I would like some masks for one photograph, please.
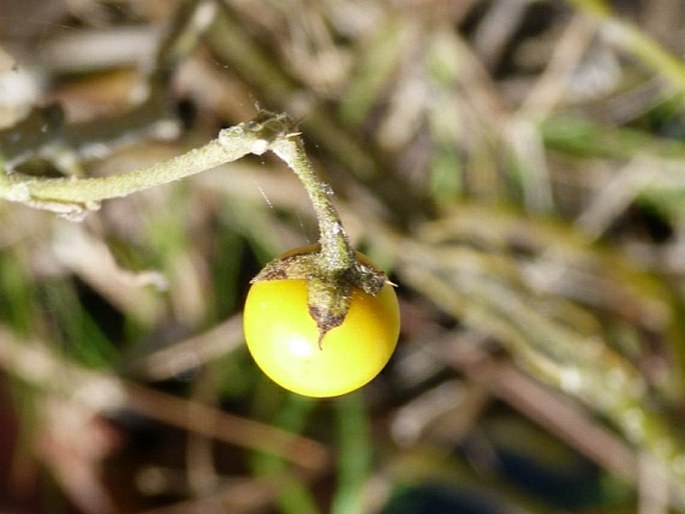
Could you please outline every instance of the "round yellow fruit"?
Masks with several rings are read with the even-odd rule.
[[[361,387],[374,378],[388,362],[396,346],[399,334],[399,310],[397,298],[393,286],[387,283],[375,297],[353,287],[349,311],[342,324],[327,332],[319,345],[319,330],[308,309],[307,298],[307,281],[303,279],[260,280],[251,286],[245,303],[243,324],[247,346],[258,366],[276,383],[292,392],[311,397],[332,397],[348,393]]]

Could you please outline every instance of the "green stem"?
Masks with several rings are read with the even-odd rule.
[[[30,201],[51,203],[84,204],[96,203],[102,200],[124,196],[156,186],[168,183],[238,159],[258,149],[260,141],[259,134],[245,129],[242,124],[221,132],[218,138],[202,147],[153,166],[120,174],[94,178],[43,178],[31,177],[17,173],[0,175],[0,198],[12,201]]]
[[[23,175],[19,173],[9,174],[0,174],[0,198],[11,201],[22,202],[38,207],[60,211],[59,206],[85,206],[92,208],[102,200],[126,196],[133,193],[178,180],[225,163],[237,160],[247,154],[266,147],[267,143],[260,140],[260,134],[246,129],[244,124],[221,131],[218,138],[203,146],[169,160],[149,167],[115,175],[93,178],[46,178]]]
[[[22,202],[33,206],[70,214],[78,214],[86,208],[96,208],[101,200],[119,197],[184,178],[222,164],[234,161],[250,153],[261,155],[268,150],[274,151],[294,171],[305,188],[313,205],[320,229],[321,259],[321,269],[332,278],[350,270],[354,266],[355,258],[339,216],[329,196],[329,190],[317,177],[307,157],[301,138],[292,131],[292,121],[286,115],[263,112],[256,119],[221,131],[216,139],[199,148],[150,167],[110,176],[91,178],[55,178],[33,177],[17,173],[0,173],[0,198],[10,201]]]
[[[363,398],[358,392],[338,399],[336,405],[338,439],[339,443],[338,476],[338,483],[336,493],[331,508],[331,514],[360,514],[365,511],[364,504],[364,488],[368,478],[372,457],[369,422]]]
[[[319,224],[321,252],[323,269],[332,274],[348,271],[354,263],[354,254],[337,211],[330,199],[330,193],[325,184],[318,179],[308,159],[301,138],[292,136],[277,140],[270,147],[296,174],[307,191]]]
[[[307,158],[301,139],[291,131],[292,123],[288,117],[264,112],[255,120],[222,130],[217,138],[202,147],[153,166],[120,174],[94,178],[51,178],[31,177],[17,173],[12,174],[0,173],[0,198],[10,201],[23,202],[33,206],[72,214],[81,212],[86,208],[95,208],[101,200],[119,197],[184,178],[222,164],[234,161],[250,153],[261,154],[270,149],[286,162],[297,175],[309,195],[320,226],[322,268],[332,275],[349,270],[354,262],[354,256],[338,214],[330,199],[325,185],[318,180]]]

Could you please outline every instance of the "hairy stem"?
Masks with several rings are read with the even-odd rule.
[[[292,131],[293,123],[287,115],[263,112],[255,119],[221,131],[217,138],[203,146],[153,166],[110,176],[90,178],[50,178],[29,176],[18,173],[0,173],[0,198],[10,201],[22,202],[36,207],[70,213],[96,207],[102,200],[126,196],[133,193],[178,180],[238,159],[250,153],[259,154],[271,150],[284,160],[297,175],[309,195],[319,224],[321,249],[322,269],[332,276],[349,271],[354,263],[354,255],[336,209],[331,201],[327,187],[317,177],[306,155],[301,138]]]
[[[287,163],[296,174],[307,191],[319,224],[321,251],[324,269],[333,274],[349,270],[354,262],[354,253],[349,243],[338,213],[330,199],[330,192],[325,185],[316,176],[306,155],[302,141],[299,137],[285,137],[271,144],[271,150]]]

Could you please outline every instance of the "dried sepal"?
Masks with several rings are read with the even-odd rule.
[[[355,251],[355,258],[349,269],[332,273],[327,268],[321,255],[319,245],[309,245],[288,252],[269,262],[252,281],[301,279],[308,281],[308,309],[319,330],[319,346],[322,347],[324,336],[331,330],[342,324],[349,310],[353,288],[357,288],[367,294],[374,296],[389,282],[384,272],[378,269],[361,253]]]

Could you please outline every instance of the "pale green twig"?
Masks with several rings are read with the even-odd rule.
[[[10,201],[20,202],[36,207],[63,213],[76,214],[86,209],[97,208],[98,203],[102,200],[126,196],[132,193],[174,181],[240,158],[249,153],[263,153],[269,144],[259,137],[257,133],[245,129],[245,124],[221,131],[218,138],[201,147],[167,161],[149,167],[120,174],[94,178],[48,178],[28,176],[19,173],[7,174],[0,174],[0,198]]]
[[[307,191],[313,206],[320,228],[321,255],[325,263],[325,267],[329,272],[334,273],[349,270],[354,260],[354,254],[348,240],[338,214],[329,197],[330,192],[327,188],[316,176],[306,155],[301,139],[293,137],[287,137],[274,142],[271,148],[298,176]]]
[[[308,189],[315,188],[316,192],[310,194],[323,209],[325,193],[323,186],[315,179],[306,159],[301,154],[301,142],[287,130],[293,125],[285,115],[266,114],[255,120],[222,130],[216,138],[205,145],[161,163],[148,167],[106,177],[76,178],[52,178],[28,176],[20,173],[0,173],[0,198],[10,201],[25,203],[36,207],[63,212],[73,209],[95,208],[102,200],[121,197],[156,186],[172,182],[238,159],[248,154],[264,154],[273,143],[279,154],[287,155],[285,148],[294,145],[294,158],[289,163],[297,169],[300,176],[312,175]]]

